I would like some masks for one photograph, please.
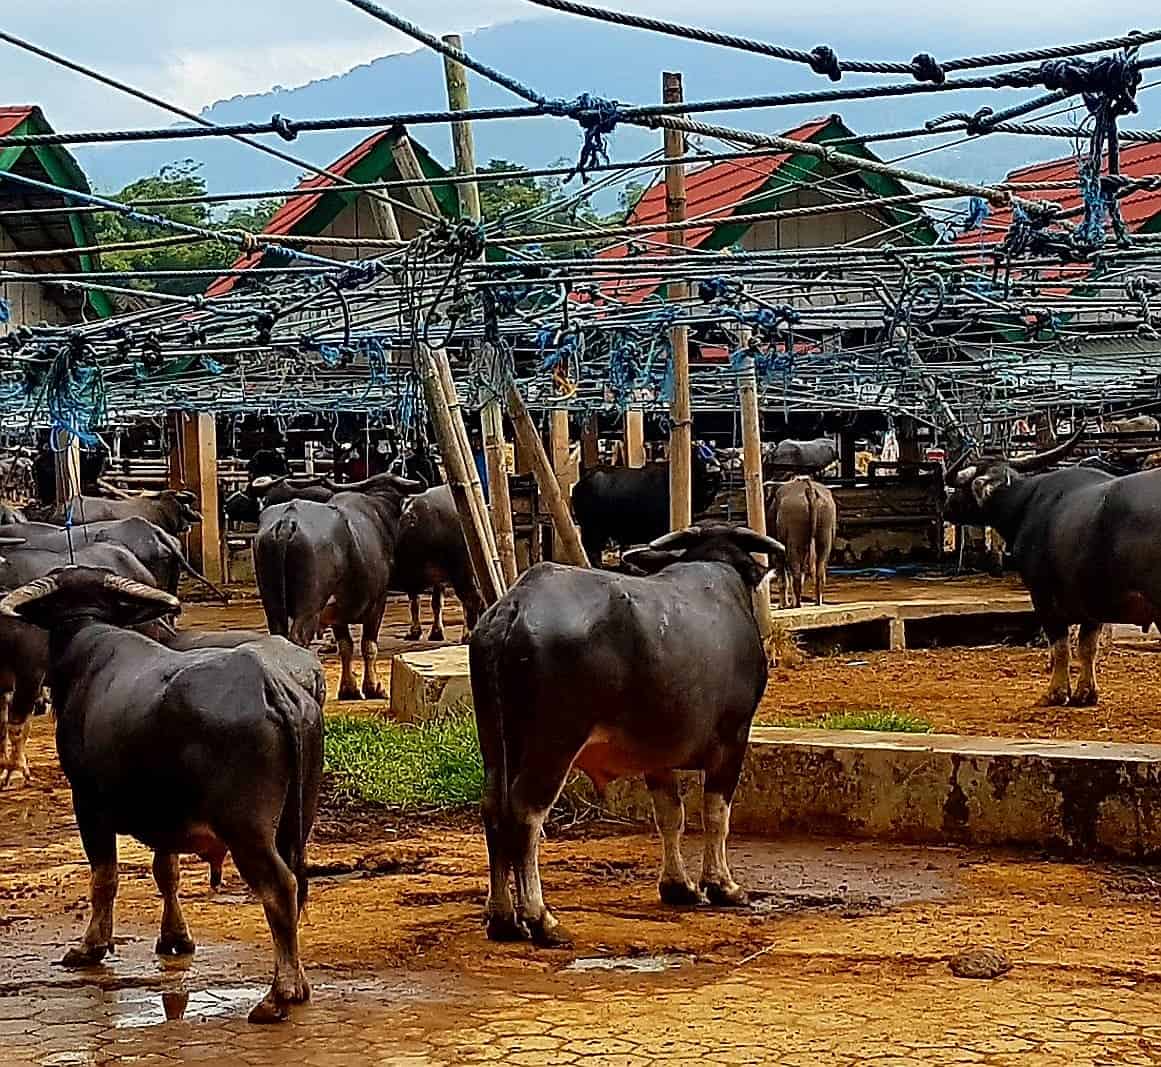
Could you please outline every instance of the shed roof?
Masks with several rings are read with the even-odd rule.
[[[298,183],[296,191],[312,191],[310,195],[293,195],[277,210],[262,231],[267,236],[318,234],[363,193],[356,190],[346,191],[328,175],[314,175]],[[327,168],[332,174],[360,183],[397,179],[401,177],[395,165],[391,149],[402,134],[398,129],[389,129],[369,136]],[[414,139],[410,139],[426,177],[443,177],[448,172]],[[432,190],[444,213],[450,217],[458,214],[458,199],[451,185],[435,185]],[[217,278],[206,291],[208,296],[222,295],[233,289],[240,279],[236,274]],[[235,270],[245,270],[262,265],[263,253],[255,252],[241,255],[231,267]]]
[[[51,215],[7,216],[5,228],[16,245],[23,250],[81,247],[95,244],[95,232],[91,215],[71,212]],[[88,193],[90,189],[87,179],[74,158],[62,145],[18,145],[0,148],[0,170],[27,175],[60,187]],[[54,133],[38,105],[10,105],[0,107],[0,136]],[[69,203],[68,197],[9,183],[0,180],[0,198],[6,209],[56,207]],[[102,316],[111,315],[115,309],[107,293],[89,290],[87,297],[92,309]],[[98,264],[97,257],[81,252],[75,259],[82,271],[95,270]]]

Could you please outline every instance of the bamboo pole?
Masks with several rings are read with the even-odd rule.
[[[514,382],[510,382],[507,393],[508,407],[520,450],[531,464],[541,498],[547,507],[553,523],[557,543],[568,563],[582,567],[591,566],[567,503],[558,483],[539,433]]]
[[[490,493],[493,539],[505,585],[513,584],[517,576],[514,527],[505,457],[506,450],[501,402],[498,397],[486,402],[481,412],[481,424]],[[476,171],[473,134],[470,122],[452,123],[452,135],[457,174],[461,176],[474,175]],[[464,65],[446,55],[444,64],[449,106],[452,111],[464,111],[470,107],[468,83]],[[461,217],[480,222],[482,214],[478,185],[474,182],[464,182],[457,186]],[[462,40],[459,35],[450,34],[443,37],[444,43],[462,53]]]
[[[673,395],[670,405],[671,424],[669,457],[670,525],[672,529],[682,529],[692,523],[692,421],[690,399],[688,328],[684,325],[673,325],[671,336],[673,380]],[[666,202],[668,223],[683,223],[686,219],[686,192],[685,169],[681,163],[666,167]],[[681,73],[667,72],[663,74],[663,102],[678,103],[684,99]],[[679,131],[666,128],[664,135],[664,151],[667,158],[679,158],[685,154],[685,136]],[[679,306],[689,299],[688,283],[674,282],[668,286],[668,298]],[[685,230],[675,229],[668,232],[668,244],[675,253],[684,252]]]
[[[759,408],[756,375],[753,359],[748,357],[739,371],[739,396],[743,442],[743,468],[748,527],[761,534],[767,534],[766,511],[763,482]],[[773,633],[773,625],[770,592],[770,575],[766,576],[754,592],[755,615],[764,641]],[[760,562],[768,563],[765,554],[756,554]],[[743,345],[749,339],[743,336]]]
[[[55,471],[55,491],[57,504],[63,507],[82,495],[82,485],[80,471],[80,443],[78,438],[65,429],[55,429],[52,436],[52,447],[54,451]]]

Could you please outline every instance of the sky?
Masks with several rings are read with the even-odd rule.
[[[415,47],[408,39],[342,0],[37,0],[31,3],[0,0],[2,29],[196,111],[233,96],[295,86],[344,71],[378,57]],[[916,0],[829,0],[819,8],[817,40],[824,43],[833,20],[874,19],[879,30],[895,22],[924,23],[941,55],[954,55],[957,29],[995,25],[996,48],[1114,35],[1132,28],[1151,29],[1161,21],[1155,0],[1104,0],[1099,4],[1070,0],[975,0],[970,4],[921,3]],[[53,125],[60,130],[139,126],[171,121],[150,107],[0,42],[0,104],[40,103]],[[392,9],[434,33],[463,32],[519,18],[537,17],[541,10],[521,0],[387,0]],[[718,0],[711,5],[691,0],[607,0],[606,6],[726,29],[732,24],[769,24],[775,37],[780,6],[767,0]],[[802,33],[806,17],[800,10],[795,22],[795,33]]]

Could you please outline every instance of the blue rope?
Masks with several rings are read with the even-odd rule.
[[[609,162],[606,140],[623,118],[619,102],[586,93],[571,101],[560,99],[543,101],[546,114],[575,119],[584,131],[584,139],[577,164],[564,181],[569,181],[578,174],[584,182],[588,181],[588,167]]]
[[[7,324],[11,319],[11,308],[10,304],[6,299],[0,298],[0,324]]]

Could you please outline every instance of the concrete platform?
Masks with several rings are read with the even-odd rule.
[[[1030,846],[1073,857],[1103,856],[1148,861],[1161,860],[1161,746],[1026,740],[946,735],[913,735],[755,727],[732,815],[737,832],[776,835],[818,833],[903,842]],[[628,779],[611,785],[604,804],[622,817],[650,819],[651,807],[642,781]],[[700,790],[696,775],[688,775],[686,796],[691,822],[699,820]]]
[[[468,648],[461,644],[396,655],[392,660],[389,699],[393,719],[408,722],[429,721],[464,707],[471,707],[472,698],[468,664]]]

